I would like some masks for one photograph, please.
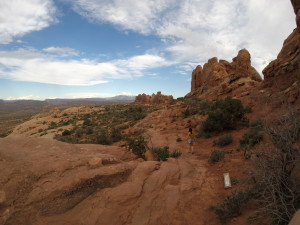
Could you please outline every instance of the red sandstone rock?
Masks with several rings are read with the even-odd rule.
[[[253,82],[260,82],[263,80],[253,66],[251,66],[251,58],[250,54],[245,48],[239,51],[238,55],[234,58],[232,63],[222,60],[218,61],[216,57],[209,59],[207,63],[204,64],[203,69],[199,64],[195,69],[192,74],[191,91],[188,95],[201,95],[208,92],[212,95],[218,94],[219,95],[230,93],[232,91],[237,87],[241,86],[240,84],[236,84],[236,82],[246,84],[244,83],[249,83],[248,87],[249,86],[253,86]],[[242,80],[241,82],[237,80]]]
[[[152,96],[144,94],[140,94],[136,97],[135,102],[135,103],[144,104],[168,104],[173,101],[173,96],[169,95],[171,96],[162,95],[161,92],[157,92],[157,94],[152,94]]]
[[[300,83],[296,83],[295,87],[295,82],[300,80],[300,20],[300,0],[291,0],[296,16],[297,27],[294,30],[284,42],[281,50],[276,59],[269,63],[269,64],[263,71],[265,79],[262,87],[269,87],[272,92],[284,92],[288,88],[294,85],[293,90],[286,92],[288,101],[291,103],[295,102],[299,95]]]

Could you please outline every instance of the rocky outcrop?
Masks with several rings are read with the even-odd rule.
[[[247,84],[251,86],[256,85],[263,80],[253,66],[251,66],[251,58],[250,54],[246,49],[242,49],[234,59],[233,57],[233,62],[230,63],[225,60],[218,60],[216,57],[209,59],[207,63],[202,68],[199,64],[192,73],[191,92],[189,95],[201,95],[207,92],[212,92],[219,95],[225,94],[231,92],[236,89]]]
[[[125,160],[121,155],[127,150],[114,146],[88,145],[76,145],[40,138],[0,138],[0,225],[61,225],[65,224],[80,225],[119,225],[123,224],[132,225],[182,224],[215,225],[219,223],[214,213],[207,208],[221,200],[217,193],[218,188],[223,192],[222,181],[218,179],[219,175],[210,174],[207,170],[207,160],[189,160],[184,157],[177,159],[170,159],[166,162],[146,161],[139,159]]]
[[[286,98],[292,103],[296,101],[300,94],[300,31],[300,0],[291,0],[296,16],[296,22],[297,26],[285,41],[284,40],[283,46],[276,59],[269,63],[269,64],[263,71],[264,76],[265,78],[263,87],[273,89],[271,92],[285,92]]]
[[[135,102],[135,103],[142,104],[168,104],[173,101],[173,97],[171,94],[170,96],[162,95],[161,92],[157,92],[157,94],[148,95],[144,94],[140,94],[136,97]]]

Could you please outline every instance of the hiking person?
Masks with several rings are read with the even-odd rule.
[[[194,153],[194,145],[193,147],[195,140],[195,135],[193,133],[192,128],[189,128],[188,137],[189,149],[189,153],[195,154]]]

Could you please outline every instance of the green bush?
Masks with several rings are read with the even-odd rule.
[[[64,136],[71,135],[71,131],[69,130],[65,130],[62,132],[62,136]]]
[[[9,130],[0,134],[0,138],[2,138],[6,137],[13,132],[13,130]]]
[[[240,149],[248,149],[259,143],[259,142],[263,140],[263,125],[262,121],[258,120],[250,124],[250,126],[249,130],[245,133],[240,141]]]
[[[200,113],[201,115],[205,115],[209,113],[212,109],[213,105],[213,102],[205,100],[203,100],[202,102],[201,100],[200,107]]]
[[[253,194],[249,191],[245,191],[239,190],[240,191],[235,191],[225,198],[223,202],[213,206],[211,208],[215,213],[218,217],[221,222],[221,223],[225,223],[230,219],[237,216],[241,215],[241,210],[242,206],[246,204],[251,198]]]
[[[94,133],[94,131],[92,127],[89,126],[85,128],[85,134],[89,135]]]
[[[182,154],[180,151],[176,150],[175,150],[170,153],[170,157],[175,158],[177,158],[181,156]]]
[[[218,150],[213,150],[211,154],[209,160],[210,163],[215,163],[223,159],[225,154],[225,152]]]
[[[48,129],[53,129],[57,128],[57,124],[56,123],[52,121],[48,127]]]
[[[125,117],[129,118],[131,121],[135,121],[143,119],[145,116],[146,118],[146,113],[144,111],[142,106],[131,106],[126,110],[124,112]]]
[[[217,146],[221,147],[231,144],[233,140],[233,138],[231,134],[227,134],[223,136],[222,136],[216,140],[214,140],[214,146]]]
[[[101,129],[99,135],[97,135],[96,140],[97,144],[108,145],[110,145],[112,143],[107,130],[105,129]]]
[[[121,140],[122,138],[121,130],[117,128],[113,128],[111,131],[111,134],[110,134],[112,142],[116,142]]]
[[[217,99],[214,103],[211,108],[211,110],[208,114],[208,117],[204,122],[202,126],[202,130],[203,132],[212,133],[217,133],[221,132],[225,130],[232,130],[236,128],[238,124],[244,123],[247,120],[244,116],[246,112],[245,108],[243,106],[241,101],[236,99],[232,99],[231,97],[227,97],[224,99]]]
[[[85,117],[83,124],[84,126],[88,126],[92,125],[92,123],[90,119],[86,118]]]
[[[231,184],[233,185],[237,185],[239,182],[238,178],[237,177],[233,177],[231,180]]]
[[[157,158],[158,161],[166,161],[167,159],[167,157],[168,159],[170,155],[169,151],[169,147],[167,146],[162,147],[152,148],[152,151]]]
[[[80,138],[85,134],[85,130],[82,128],[75,127],[73,130],[75,131],[75,136],[76,138]]]
[[[146,151],[147,147],[147,142],[144,138],[143,136],[139,135],[140,136],[136,136],[128,137],[127,139],[128,145],[128,149],[134,153],[136,155],[141,158],[145,158],[144,155]]]

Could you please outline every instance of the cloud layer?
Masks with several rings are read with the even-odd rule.
[[[191,0],[187,1],[167,0],[156,0],[142,1],[130,0],[126,1],[118,0],[73,0],[69,2],[73,5],[74,10],[91,21],[102,23],[110,23],[115,25],[124,30],[131,30],[143,34],[154,34],[162,38],[166,45],[162,51],[168,52],[175,59],[180,62],[186,62],[197,61],[202,63],[211,57],[215,56],[227,59],[234,57],[241,48],[247,48],[252,53],[253,63],[260,71],[270,60],[274,59],[282,45],[283,41],[295,26],[293,10],[289,1],[275,0],[251,0],[247,1],[239,0]]]
[[[106,62],[99,62],[87,59],[67,60],[59,60],[43,53],[35,49],[19,49],[13,52],[8,52],[0,51],[0,77],[12,79],[18,81],[27,81],[63,85],[81,85],[79,86],[92,85],[106,83],[110,80],[115,79],[130,79],[141,76],[144,74],[147,69],[155,68],[166,65],[170,65],[170,63],[160,56],[147,54],[132,57],[120,60],[114,60]],[[69,50],[69,48],[59,48],[51,47],[45,50],[55,50],[54,52],[67,49]]]
[[[8,0],[0,1],[0,44],[7,44],[13,41],[14,38],[22,36],[30,32],[40,30],[56,22],[55,14],[56,10],[52,0]]]
[[[251,52],[253,65],[260,71],[271,61],[275,58],[281,47],[283,41],[295,26],[293,10],[289,1],[277,0],[191,0],[187,1],[167,0],[150,0],[146,1],[130,0],[64,0],[79,14],[91,22],[112,24],[119,29],[125,31],[129,30],[145,35],[155,35],[161,39],[162,45],[141,55],[133,55],[127,58],[116,59],[104,62],[81,58],[80,53],[75,49],[63,46],[50,46],[41,50],[33,48],[22,48],[11,51],[0,51],[0,77],[14,80],[66,85],[91,85],[105,83],[112,79],[130,79],[147,74],[151,69],[173,65],[177,66],[178,74],[189,74],[196,64],[202,64],[212,57],[216,56],[224,59],[231,60],[241,48],[246,48]],[[52,0],[11,0],[9,1],[0,1],[0,44],[8,44],[27,33],[43,29],[56,22],[57,8]]]

